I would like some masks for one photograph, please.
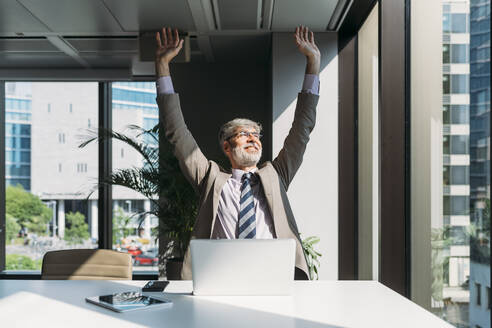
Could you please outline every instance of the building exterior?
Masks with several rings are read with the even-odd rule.
[[[471,155],[470,168],[470,202],[471,222],[474,227],[474,233],[470,236],[471,254],[469,287],[470,289],[469,319],[470,327],[485,327],[490,326],[490,211],[490,0],[470,0],[470,151]]]
[[[31,118],[32,104],[31,83],[7,83],[5,93],[5,111],[6,127],[5,131],[6,135],[6,164],[6,185],[22,185],[24,189],[30,190],[31,186]]]
[[[7,186],[21,184],[24,189],[40,197],[56,214],[56,219],[50,229],[55,236],[64,237],[65,227],[65,213],[78,211],[84,215],[88,224],[91,238],[95,241],[98,237],[97,190],[87,199],[89,192],[93,190],[98,176],[98,151],[97,142],[82,148],[78,148],[82,141],[93,135],[98,125],[98,84],[91,82],[48,82],[24,83],[12,82],[6,84],[6,178]],[[130,125],[136,125],[146,128],[152,128],[158,121],[158,111],[155,99],[155,84],[151,82],[114,82],[113,87],[113,130],[127,134],[132,134],[126,127]],[[116,211],[120,207],[126,215],[130,215],[136,211],[150,210],[150,202],[141,195],[128,189],[113,187],[113,206]],[[142,157],[129,146],[117,141],[113,141],[113,170],[124,168],[142,166]],[[157,220],[147,218],[143,226],[145,238],[150,239],[151,228],[157,226]],[[137,228],[136,220],[132,220],[131,227]]]
[[[444,281],[445,286],[456,287],[463,285],[469,277],[470,271],[469,263],[470,249],[466,236],[466,232],[470,222],[469,204],[470,200],[470,186],[469,177],[470,161],[469,138],[470,133],[469,110],[470,103],[469,86],[469,75],[470,71],[469,54],[470,33],[469,28],[469,11],[470,7],[468,1],[443,1],[443,159],[443,229],[449,229],[450,245],[443,250],[449,258],[448,267],[444,269],[445,274]]]

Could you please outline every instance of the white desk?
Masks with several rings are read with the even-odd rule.
[[[252,327],[256,328],[325,327],[452,327],[429,312],[381,284],[370,281],[324,281],[296,282],[294,296],[232,297],[191,296],[192,285],[190,281],[172,281],[163,296],[172,299],[175,305],[169,309],[152,309],[123,313],[117,313],[85,302],[85,297],[139,289],[146,281],[72,281],[0,280],[0,327],[120,327]]]

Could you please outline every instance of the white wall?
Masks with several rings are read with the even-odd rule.
[[[302,238],[314,235],[320,237],[321,240],[316,249],[322,254],[319,279],[338,279],[338,78],[337,37],[335,33],[316,33],[315,40],[322,54],[322,58],[320,78],[320,98],[318,104],[316,126],[313,131],[305,154],[303,163],[289,188],[288,195]],[[281,148],[291,126],[295,110],[297,94],[301,90],[305,68],[305,58],[298,51],[294,43],[292,33],[272,33],[272,94],[273,116],[272,139],[273,159],[277,155]]]
[[[442,227],[442,134],[442,5],[440,1],[414,0],[411,7],[411,137],[411,184],[411,258],[411,291],[412,301],[427,309],[431,309],[431,293],[442,294],[437,287],[439,277],[433,277],[431,253],[438,251],[431,248],[431,228],[437,228]],[[432,278],[438,279],[433,283]]]

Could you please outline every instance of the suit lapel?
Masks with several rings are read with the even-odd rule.
[[[214,227],[217,214],[219,198],[220,198],[222,189],[227,181],[231,176],[232,175],[224,172],[219,172],[215,181],[214,186],[213,205],[213,210],[212,223],[210,231],[210,237],[211,239]]]
[[[274,225],[275,229],[275,233],[278,239],[280,229],[279,231],[278,215],[276,215],[276,209],[274,205],[274,196],[272,179],[272,175],[267,164],[257,171],[257,173],[260,179],[261,183],[267,202]]]

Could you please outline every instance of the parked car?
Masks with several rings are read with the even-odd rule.
[[[158,264],[158,258],[154,252],[146,252],[135,256],[134,259],[134,265],[151,265],[153,266]]]
[[[138,255],[142,254],[142,250],[139,247],[135,246],[130,246],[128,247],[127,248],[127,252],[133,256],[131,257],[134,257]]]

